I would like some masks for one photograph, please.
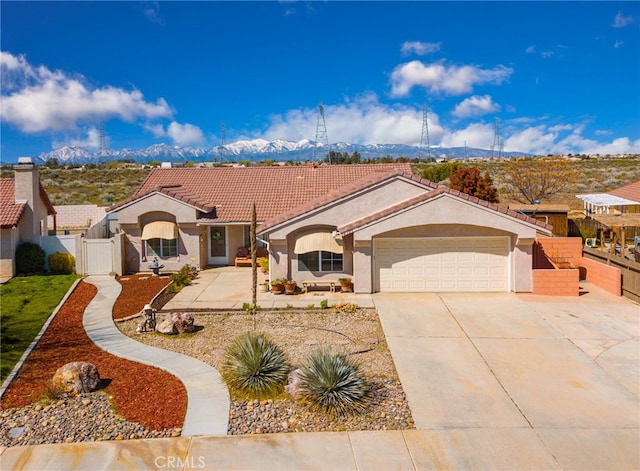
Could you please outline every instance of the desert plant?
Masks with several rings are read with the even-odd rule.
[[[358,365],[343,354],[333,352],[329,349],[321,348],[312,353],[300,367],[300,399],[311,408],[326,413],[332,417],[364,412],[371,398],[371,392],[364,376],[360,371]]]
[[[323,309],[327,309],[328,307],[328,300],[326,299],[324,299],[320,301],[320,308]]]
[[[357,311],[358,305],[353,303],[342,302],[334,305],[334,309],[336,309],[336,311],[348,313],[353,313]]]
[[[269,261],[268,257],[258,257],[256,261],[257,263],[260,267],[263,274],[268,274],[269,270]]]
[[[48,260],[49,272],[57,274],[71,274],[75,273],[75,268],[76,262],[74,256],[68,253],[57,252],[48,256]]]
[[[282,392],[288,376],[289,366],[283,351],[264,334],[253,332],[248,332],[239,337],[227,348],[221,370],[222,376],[229,388],[243,395],[254,398],[261,398],[274,396]]]
[[[46,255],[43,249],[37,244],[29,242],[24,242],[17,246],[15,257],[16,267],[17,274],[27,274],[40,273],[44,272],[45,257]]]

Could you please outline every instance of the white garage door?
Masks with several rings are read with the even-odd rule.
[[[508,237],[495,237],[477,238],[466,237],[462,238],[408,238],[374,239],[374,248],[376,284],[376,290],[382,292],[438,292],[465,291],[469,292],[488,291],[508,291],[509,287],[508,279],[509,241]]]

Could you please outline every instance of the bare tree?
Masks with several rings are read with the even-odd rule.
[[[512,159],[505,164],[505,183],[507,191],[513,199],[522,202],[535,203],[567,189],[577,178],[577,171],[569,160],[557,158],[527,158],[523,159]]]

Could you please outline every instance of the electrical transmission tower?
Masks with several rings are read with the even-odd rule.
[[[102,160],[106,157],[107,149],[107,143],[104,122],[101,122],[99,131],[100,147],[100,156]]]
[[[421,135],[420,145],[419,152],[419,159],[423,159],[423,150],[426,142],[427,154],[430,159],[431,158],[431,154],[429,137],[428,122],[427,117],[428,119],[428,109],[426,103],[423,106],[423,115]]]
[[[330,149],[329,144],[324,113],[324,108],[321,101],[318,107],[318,112],[315,143],[313,150],[313,156],[312,158],[313,162],[317,162],[321,151],[319,147],[323,147],[329,159],[329,163],[331,163]]]
[[[220,137],[220,141],[217,150],[219,161],[220,163],[224,163],[226,159],[226,130],[225,123],[221,121]]]
[[[493,144],[491,147],[491,157],[501,157],[503,148],[503,142],[500,137],[499,121],[500,121],[498,117],[495,117],[494,132],[494,139]]]

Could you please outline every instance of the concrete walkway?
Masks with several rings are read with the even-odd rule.
[[[172,374],[182,381],[187,391],[188,399],[187,409],[182,431],[182,436],[207,435],[227,435],[230,401],[228,390],[217,370],[201,361],[181,354],[145,345],[130,338],[120,332],[115,325],[112,318],[112,309],[121,289],[120,285],[113,277],[103,276],[90,276],[84,280],[98,287],[98,292],[85,311],[83,319],[83,325],[88,335],[97,346],[114,355],[148,365],[155,366]]]

